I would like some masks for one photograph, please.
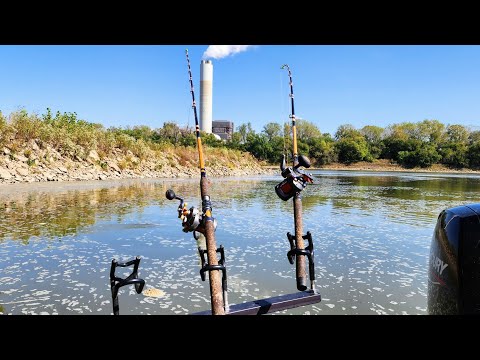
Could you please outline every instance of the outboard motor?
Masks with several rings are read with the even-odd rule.
[[[480,204],[470,204],[443,210],[439,215],[433,236],[430,250],[428,282],[428,313],[433,315],[480,314]]]

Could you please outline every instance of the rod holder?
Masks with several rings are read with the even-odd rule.
[[[290,249],[287,254],[288,261],[293,265],[295,262],[295,256],[307,256],[309,265],[309,274],[311,285],[311,290],[315,290],[314,287],[315,276],[314,259],[314,250],[312,237],[310,232],[307,232],[307,234],[302,236],[303,239],[308,241],[308,245],[303,249],[297,249],[295,242],[295,236],[288,232],[287,237],[290,245]]]
[[[215,251],[220,254],[220,258],[218,261],[218,265],[212,265],[208,264],[206,257],[207,250],[200,247],[198,247],[199,254],[201,259],[201,265],[200,274],[202,281],[206,280],[206,271],[222,270],[222,286],[224,306],[225,310],[228,311],[227,288],[227,279],[225,261],[224,249],[223,245],[219,245],[221,246]]]
[[[137,294],[140,294],[143,290],[145,283],[143,279],[138,278],[138,270],[141,258],[137,255],[134,259],[125,263],[120,263],[115,259],[112,260],[110,272],[110,280],[113,310],[114,315],[119,315],[119,310],[118,293],[120,288],[127,285],[134,285]],[[132,273],[124,279],[119,277],[115,276],[115,271],[117,267],[126,267],[134,265]]]

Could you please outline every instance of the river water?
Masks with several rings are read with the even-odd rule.
[[[208,280],[202,283],[199,273],[198,245],[190,233],[183,233],[176,211],[178,202],[165,200],[165,191],[170,188],[186,199],[188,206],[199,206],[199,179],[165,180],[133,180],[0,185],[0,314],[112,314],[109,274],[111,259],[125,261],[141,255],[139,275],[146,281],[146,287],[162,290],[163,296],[155,298],[137,294],[132,287],[121,288],[119,296],[120,314],[187,314],[210,309]],[[317,287],[322,296],[321,303],[284,311],[279,314],[426,314],[427,266],[430,242],[438,213],[446,208],[479,201],[480,176],[412,173],[380,173],[333,171],[313,171],[315,183],[303,191],[304,232],[311,231],[314,240]],[[281,179],[280,175],[259,177],[210,179],[214,215],[219,223],[216,233],[217,244],[225,247],[230,304],[296,292],[294,266],[287,261],[288,242],[285,233],[294,231],[292,201],[284,202],[275,195],[274,187]],[[119,269],[118,274],[128,275],[129,270]]]

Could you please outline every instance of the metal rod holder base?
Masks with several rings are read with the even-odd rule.
[[[129,261],[125,263],[120,263],[115,259],[112,260],[110,272],[110,280],[113,310],[114,315],[119,315],[119,310],[118,293],[120,288],[127,285],[134,285],[137,293],[140,294],[143,290],[145,283],[143,279],[138,278],[138,270],[141,258],[137,256],[134,260]],[[133,272],[127,277],[125,279],[115,276],[115,271],[117,267],[126,267],[134,265]]]
[[[201,247],[197,247],[200,255],[202,266],[201,264],[200,274],[202,281],[206,280],[206,271],[222,270],[222,286],[224,306],[225,310],[229,309],[228,308],[228,302],[226,298],[227,288],[227,279],[225,261],[224,249],[223,245],[219,245],[221,246],[215,251],[220,254],[220,258],[218,261],[218,265],[212,265],[208,264],[206,257],[207,250],[201,249]]]
[[[308,241],[308,246],[304,249],[297,249],[295,242],[295,236],[289,233],[288,231],[287,235],[290,245],[290,249],[287,254],[287,258],[292,266],[295,262],[295,256],[307,256],[309,264],[309,275],[312,286],[313,291],[313,284],[315,279],[314,256],[314,250],[312,237],[310,232],[307,232],[307,234],[302,236],[303,239]]]
[[[225,315],[260,315],[284,310],[317,303],[321,301],[321,295],[315,291],[311,290],[284,295],[238,304],[231,305]],[[200,311],[191,315],[211,315],[211,311]]]

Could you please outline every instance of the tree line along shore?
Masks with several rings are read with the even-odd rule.
[[[437,120],[425,120],[418,122],[404,122],[390,125],[384,128],[373,125],[368,125],[358,129],[349,124],[339,126],[335,134],[321,133],[316,125],[306,120],[296,120],[298,153],[308,156],[315,167],[332,167],[353,168],[355,164],[372,163],[373,167],[386,166],[417,170],[443,169],[452,171],[480,169],[480,130],[474,130],[459,124],[444,124]],[[240,125],[229,146],[233,148],[248,151],[258,159],[273,163],[278,162],[278,156],[284,149],[291,149],[290,123],[281,124],[272,122],[265,125],[260,133],[253,131],[250,123]]]
[[[5,116],[0,111],[0,183],[83,180],[99,180],[120,178],[157,177],[193,177],[198,175],[198,157],[193,127],[179,127],[175,122],[165,122],[161,128],[153,129],[147,126],[119,127],[106,128],[102,125],[79,119],[76,113],[53,113],[48,108],[44,114],[29,114],[24,109]],[[443,124],[437,120],[425,120],[417,123],[407,122],[389,125],[385,128],[371,125],[358,129],[348,124],[339,126],[335,134],[322,133],[316,125],[306,120],[297,120],[298,153],[308,156],[316,168],[348,170],[396,171],[407,170],[460,172],[477,172],[480,168],[480,132],[458,124]],[[230,141],[217,140],[212,134],[202,134],[207,168],[211,176],[238,176],[279,173],[275,170],[281,155],[291,149],[291,124],[270,122],[264,126],[261,132],[254,131],[250,123],[238,125]]]

